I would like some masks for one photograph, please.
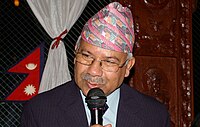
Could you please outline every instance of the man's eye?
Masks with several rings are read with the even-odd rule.
[[[82,52],[82,57],[86,59],[93,59],[91,55],[83,53]]]
[[[114,65],[118,65],[119,64],[115,61],[106,60],[103,62],[107,65],[112,65],[110,66]]]

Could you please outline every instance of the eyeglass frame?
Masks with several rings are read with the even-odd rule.
[[[105,69],[102,65],[103,65],[102,62],[103,61],[107,61],[105,60],[98,60],[94,58],[92,58],[92,60],[90,64],[86,64],[81,62],[82,61],[77,61],[77,55],[80,54],[83,60],[87,61],[88,63],[88,60],[84,59],[83,54],[82,52],[77,52],[79,51],[75,52],[75,61],[81,64],[88,66],[92,65],[95,60],[101,63],[100,64],[100,65],[102,69],[108,72],[116,72],[121,68],[128,64],[128,62],[132,56],[132,53],[127,53],[128,55],[124,63],[121,65],[117,63],[113,63],[117,65],[115,66],[119,67],[114,71],[110,71]]]

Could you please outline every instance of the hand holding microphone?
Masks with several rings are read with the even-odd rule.
[[[110,124],[104,126],[97,124],[95,125],[89,126],[92,127],[112,127],[112,125]]]

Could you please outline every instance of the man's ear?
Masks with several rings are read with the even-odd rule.
[[[75,65],[76,61],[76,57],[74,57],[74,61],[73,61]]]
[[[79,49],[81,44],[81,41],[83,41],[81,37],[80,35],[75,46],[75,52],[74,50],[75,55],[74,60],[74,65],[76,62],[76,51],[77,53]]]
[[[129,61],[127,65],[126,66],[126,70],[125,77],[128,77],[130,73],[131,68],[134,66],[135,62],[135,58],[133,56]]]
[[[79,49],[80,45],[80,43],[82,40],[81,36],[80,35],[76,43],[75,47],[75,51],[77,51]]]

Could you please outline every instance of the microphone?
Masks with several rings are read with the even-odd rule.
[[[103,116],[106,104],[107,98],[104,93],[103,90],[102,90],[99,88],[92,88],[88,93],[85,100],[89,109],[90,109],[91,117],[91,125],[98,124],[102,125],[103,121],[102,115]]]

